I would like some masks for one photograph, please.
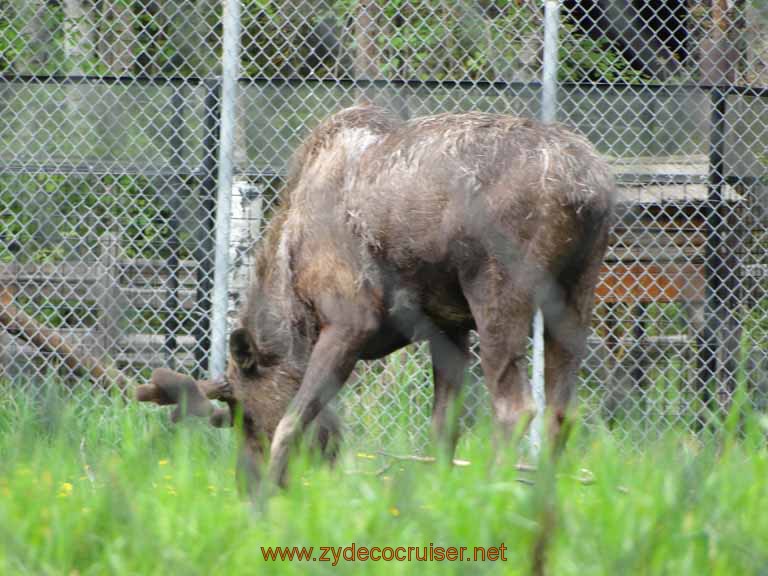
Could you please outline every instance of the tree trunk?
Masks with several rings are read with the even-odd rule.
[[[359,78],[374,79],[379,77],[379,69],[377,63],[379,55],[375,40],[378,36],[378,18],[382,10],[376,0],[361,0],[356,25],[356,38],[357,52],[355,60],[356,76]]]
[[[699,65],[701,72],[701,82],[705,84],[714,84],[733,83],[736,79],[736,64],[740,58],[731,36],[731,32],[735,27],[735,20],[731,12],[734,7],[735,3],[728,0],[713,0],[710,10],[710,24],[699,44]]]
[[[93,57],[94,39],[94,26],[89,14],[83,7],[82,0],[64,0],[63,6],[65,18],[65,46],[68,62],[68,71],[73,74],[82,74],[87,72],[89,59]]]

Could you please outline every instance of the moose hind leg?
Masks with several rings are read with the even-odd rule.
[[[533,313],[530,276],[523,271],[505,272],[492,270],[464,283],[464,291],[477,327],[480,344],[481,363],[486,384],[491,396],[494,419],[502,441],[507,440],[515,434],[521,434],[525,432],[535,413],[527,372],[527,341]]]
[[[467,364],[469,360],[468,343],[468,332],[462,332],[458,334],[441,333],[434,336],[430,339],[430,350],[432,363],[434,387],[434,398],[432,418],[433,431],[440,455],[445,455],[448,459],[452,458],[459,435],[459,413],[458,398],[462,388]]]
[[[555,322],[545,323],[545,393],[547,409],[546,425],[552,447],[557,451],[564,445],[569,429],[569,409],[583,353],[586,332],[576,318],[576,312],[569,306],[560,318]]]
[[[545,321],[545,389],[548,417],[547,423],[550,440],[555,451],[562,449],[569,431],[569,409],[573,393],[578,377],[579,368],[586,351],[586,342],[590,327],[594,298],[594,291],[599,272],[600,262],[598,261],[577,272],[563,275],[544,292],[545,296],[539,302],[543,312]]]

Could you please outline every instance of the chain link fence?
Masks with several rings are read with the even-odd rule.
[[[217,207],[225,196],[231,207],[226,300],[232,317],[248,280],[251,254],[273,212],[289,156],[303,135],[330,113],[365,99],[388,107],[404,117],[471,109],[537,117],[542,113],[544,40],[553,31],[557,93],[548,94],[557,120],[585,134],[614,166],[621,192],[617,221],[598,290],[588,357],[583,365],[579,396],[582,415],[590,425],[607,424],[636,444],[670,429],[704,435],[708,420],[723,413],[741,384],[754,407],[765,409],[768,391],[768,165],[768,3],[731,0],[640,2],[610,0],[549,2],[557,18],[545,22],[544,3],[525,0],[240,0],[235,102],[223,95],[222,52],[225,15],[218,0],[127,1],[123,0],[0,0],[0,378],[33,391],[52,376],[76,399],[83,387],[120,388],[112,370],[140,380],[155,366],[168,366],[202,377],[208,372],[212,338],[224,325],[214,325]],[[360,442],[382,445],[404,437],[419,445],[428,437],[432,373],[426,349],[413,346],[378,362],[360,363],[342,398],[346,422]],[[489,410],[475,348],[465,399],[464,424],[468,427]],[[222,141],[222,107],[235,106],[236,120],[229,141]],[[219,185],[232,179],[223,196]]]

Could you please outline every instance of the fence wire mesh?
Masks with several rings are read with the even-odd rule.
[[[222,8],[217,0],[151,2],[71,0],[0,0],[0,363],[0,377],[33,391],[51,374],[61,379],[68,394],[101,381],[107,390],[120,384],[100,372],[116,369],[129,378],[144,379],[152,366],[169,366],[201,377],[208,371],[221,96]],[[614,166],[622,198],[599,286],[588,355],[582,368],[579,395],[582,417],[592,425],[607,423],[636,444],[670,429],[704,435],[708,419],[723,413],[741,383],[754,407],[764,410],[768,396],[768,257],[768,4],[762,1],[568,1],[559,3],[557,120],[585,134]],[[544,3],[525,0],[335,0],[242,0],[230,257],[230,303],[233,314],[248,283],[252,253],[274,211],[290,154],[307,131],[330,113],[363,100],[384,105],[405,118],[446,111],[479,110],[534,117],[541,115]],[[403,436],[420,446],[428,437],[432,390],[428,349],[416,345],[376,362],[359,364],[341,399],[346,423],[361,443],[384,445]],[[462,420],[468,428],[489,409],[475,345]]]

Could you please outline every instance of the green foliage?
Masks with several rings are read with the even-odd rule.
[[[376,65],[385,78],[451,79],[495,80],[512,76],[525,78],[538,68],[538,57],[532,54],[528,63],[523,55],[534,50],[541,37],[541,14],[532,4],[503,1],[477,7],[468,3],[431,0],[381,2],[375,10],[375,39],[380,50]],[[241,56],[243,75],[264,77],[287,76],[335,77],[351,75],[356,51],[356,21],[360,17],[361,4],[355,0],[337,0],[332,3],[306,3],[317,10],[308,14],[269,0],[243,0],[241,12],[242,39]],[[185,11],[182,1],[164,4],[124,1],[111,3],[121,16],[103,7],[86,5],[86,15],[97,34],[114,43],[121,35],[130,42],[132,64],[126,72],[148,75],[162,74],[183,76],[209,74],[217,65],[221,41],[221,5],[196,2],[193,11]],[[27,32],[32,9],[17,13],[10,7],[0,17],[0,73],[16,63],[24,67],[17,72],[65,73],[73,66],[66,56],[66,45],[77,44],[83,23],[66,20],[62,6],[56,3],[43,11],[43,24],[51,33],[48,47],[35,46]],[[560,51],[562,80],[638,81],[640,77],[607,39],[594,40],[577,30],[572,23],[564,22],[565,33]],[[317,40],[312,33],[321,21],[334,26],[339,47],[335,54],[325,54],[316,59]],[[113,69],[105,54],[94,48],[86,60],[77,64],[85,73],[125,72]],[[130,28],[123,31],[126,20]]]
[[[559,57],[558,80],[578,82],[584,81],[605,82],[620,81],[630,83],[635,83],[647,80],[641,73],[632,68],[630,64],[606,36],[596,40],[584,33],[577,30],[573,24],[565,23],[564,28],[567,33],[563,35],[559,51]]]
[[[0,72],[8,69],[13,61],[17,58],[24,46],[24,40],[15,24],[14,18],[0,17]]]
[[[284,18],[272,3],[258,0],[248,0],[243,6],[241,12],[241,25],[243,32],[243,37],[250,40],[241,47],[242,74],[246,76],[261,76],[265,77],[278,76],[285,67],[292,51],[281,31],[286,29],[286,23]]]
[[[357,50],[356,25],[365,6],[372,7],[375,23],[370,31],[381,49],[376,64],[384,78],[499,80],[510,77],[528,79],[532,69],[538,70],[542,25],[541,5],[531,2],[496,1],[394,0],[365,5],[357,0],[307,0],[302,4],[264,0],[241,0],[242,70],[243,76],[343,77],[352,75]],[[74,69],[87,73],[191,76],[207,76],[216,72],[221,49],[221,2],[204,1],[141,2],[132,0],[81,3],[86,14],[78,19],[67,18],[63,2],[28,2],[4,0],[0,14],[0,72],[67,74]],[[607,38],[592,39],[563,17],[560,79],[639,82],[641,77]],[[709,3],[691,1],[689,28],[694,45],[712,24]],[[337,44],[336,53],[316,56],[317,40],[312,34],[320,22],[334,24]],[[82,61],[71,62],[71,48],[81,41],[82,30],[90,30],[98,41],[85,48],[89,53]],[[744,20],[747,4],[738,3],[727,12],[733,22]],[[128,43],[132,62],[126,62],[108,49]],[[730,27],[734,42],[742,32],[741,25]],[[31,30],[41,28],[44,47]],[[759,2],[753,9],[757,15],[761,10]]]
[[[7,240],[0,244],[0,262],[8,262],[16,258],[40,263],[63,260],[73,253],[93,257],[98,241],[108,233],[119,234],[122,256],[155,259],[167,259],[171,254],[170,239],[173,234],[170,222],[174,215],[171,207],[164,198],[157,193],[150,179],[136,176],[76,176],[40,174],[0,177],[0,197],[3,201],[3,209],[0,213],[0,238]],[[176,254],[180,259],[189,258],[191,248],[189,231],[180,230],[181,243]],[[19,255],[13,254],[7,246],[11,238],[24,249]],[[174,189],[174,194],[183,194],[183,189]]]
[[[747,413],[722,427],[712,443],[702,444],[687,436],[674,436],[645,446],[642,453],[631,452],[607,432],[588,434],[578,429],[562,458],[555,465],[542,459],[535,474],[517,471],[514,450],[496,464],[487,429],[477,430],[478,438],[461,442],[458,456],[470,460],[469,467],[448,467],[396,460],[362,449],[347,449],[334,469],[314,465],[304,456],[293,461],[290,489],[252,507],[238,496],[234,479],[236,458],[231,430],[217,431],[197,422],[169,428],[165,414],[114,398],[98,400],[85,392],[86,410],[77,410],[57,392],[60,383],[52,380],[35,400],[18,392],[18,383],[6,383],[0,390],[0,572],[6,574],[233,574],[338,571],[342,573],[532,573],[534,549],[545,552],[545,573],[564,575],[601,574],[759,575],[768,561],[764,543],[768,537],[768,492],[763,488],[768,468],[765,417]],[[348,546],[360,546],[499,546],[506,545],[506,562],[366,562],[312,563],[263,560],[262,546],[315,546]]]
[[[530,78],[537,76],[539,63],[536,53],[527,55],[530,61],[525,61],[522,55],[535,50],[541,35],[541,14],[528,3],[494,2],[492,18],[463,2],[446,3],[441,0],[420,0],[409,2],[395,1],[381,3],[373,31],[378,50],[375,64],[384,78],[415,78],[423,80],[496,80],[513,77]],[[330,10],[319,10],[314,14],[294,14],[279,9],[279,5],[261,0],[253,0],[243,9],[242,24],[247,41],[242,48],[243,74],[266,77],[285,76],[337,77],[350,75],[356,49],[355,23],[362,9],[355,0],[336,0]],[[597,42],[575,32],[565,39],[561,52],[563,80],[636,80],[639,76],[607,40]],[[312,28],[321,21],[334,21],[342,46],[337,55],[326,56],[324,62],[312,62],[313,47]]]
[[[3,3],[0,15],[0,73],[9,70],[25,74],[65,74],[77,69],[80,73],[91,74],[130,73],[144,75],[160,74],[185,76],[209,74],[219,60],[221,27],[221,4],[216,2],[196,2],[192,10],[182,1],[158,3],[139,2],[131,0],[114,0],[108,3],[83,2],[84,14],[77,18],[67,17],[63,3],[36,0],[25,7],[19,1],[16,6]],[[102,40],[102,44],[84,43],[88,53],[82,61],[72,62],[67,49],[81,42],[83,28]],[[131,62],[114,62],[109,50],[103,50],[104,45],[118,47],[125,44],[130,52]],[[45,45],[40,45],[32,33],[36,27],[44,31]]]
[[[415,77],[422,80],[497,80],[500,72],[499,68],[505,60],[514,59],[517,52],[523,49],[521,42],[528,36],[537,33],[537,15],[527,4],[519,5],[509,2],[496,3],[498,12],[493,20],[487,19],[467,4],[459,2],[447,4],[436,0],[426,0],[418,2],[389,2],[384,4],[384,33],[377,39],[383,55],[381,70],[385,77]]]

